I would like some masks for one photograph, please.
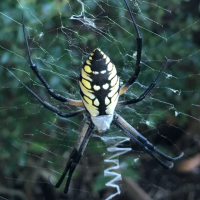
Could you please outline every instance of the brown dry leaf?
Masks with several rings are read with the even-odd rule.
[[[199,165],[200,167],[200,154],[197,154],[197,155],[191,158],[184,161],[180,164],[179,165],[177,168],[177,171],[182,172],[191,172],[195,170]]]

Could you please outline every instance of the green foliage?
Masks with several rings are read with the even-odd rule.
[[[105,177],[103,172],[102,172],[95,178],[95,182],[93,186],[93,191],[97,191],[96,192],[101,190],[105,188],[105,184],[109,181],[110,181],[111,177]]]
[[[81,129],[83,117],[76,117],[70,120],[63,120],[41,107],[37,100],[26,90],[21,83],[26,84],[44,100],[49,102],[63,111],[72,112],[76,108],[62,107],[61,103],[50,98],[46,91],[29,67],[27,54],[23,36],[21,15],[24,14],[26,29],[30,44],[32,57],[42,73],[54,90],[61,94],[73,99],[80,99],[78,83],[80,68],[88,55],[94,48],[99,47],[109,56],[117,68],[121,79],[124,83],[133,73],[135,68],[136,36],[135,30],[131,22],[125,18],[130,18],[126,9],[122,7],[122,1],[97,2],[102,4],[102,8],[94,1],[86,1],[86,17],[93,18],[97,28],[86,26],[79,21],[69,19],[73,15],[81,15],[81,5],[76,1],[39,1],[35,0],[21,1],[6,0],[1,2],[1,12],[0,22],[1,26],[0,43],[0,69],[1,91],[0,97],[1,105],[1,128],[0,151],[1,169],[4,175],[10,174],[10,177],[16,177],[16,170],[21,166],[30,166],[37,165],[36,170],[32,168],[32,173],[42,166],[50,173],[52,169],[60,173],[64,168],[67,159],[77,139],[78,133]],[[197,1],[195,11],[187,10],[190,0],[181,1],[182,5],[173,11],[180,2],[176,0],[169,1],[156,2],[162,7],[153,6],[153,4],[140,2],[138,6],[131,3],[135,18],[143,38],[141,73],[136,83],[122,96],[121,100],[131,99],[139,96],[154,79],[164,62],[166,57],[172,60],[160,79],[157,86],[145,100],[135,105],[116,109],[133,126],[143,131],[148,131],[161,122],[171,123],[181,128],[190,123],[188,115],[198,118],[198,109],[192,104],[198,104],[200,98],[199,87],[200,83],[199,74],[199,65],[200,61],[199,50],[199,41],[193,36],[199,32],[198,14],[200,5]],[[139,176],[135,169],[135,164],[132,157],[127,157],[123,161],[128,167],[122,171],[123,175],[135,178]],[[88,146],[92,153],[91,159],[106,152],[106,148],[102,145],[97,145],[96,139],[92,139]],[[109,180],[100,172],[93,186],[94,192],[105,188],[105,183]],[[110,129],[110,135],[115,134],[115,129]],[[8,70],[12,71],[17,77],[16,79]],[[146,126],[146,121],[150,121],[150,126]],[[56,173],[58,179],[60,174]],[[20,175],[15,179],[20,179]]]

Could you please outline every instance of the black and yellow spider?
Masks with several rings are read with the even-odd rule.
[[[131,140],[136,142],[140,147],[160,163],[164,167],[170,169],[173,165],[173,163],[168,164],[161,160],[158,156],[162,157],[168,161],[174,161],[183,156],[182,152],[180,156],[173,158],[165,154],[156,148],[144,137],[137,131],[119,115],[114,111],[116,106],[132,104],[136,103],[144,99],[147,94],[153,89],[162,72],[168,63],[167,59],[154,81],[138,98],[126,101],[118,101],[119,96],[123,94],[136,80],[140,72],[140,67],[142,44],[142,38],[126,0],[124,0],[127,7],[134,26],[137,33],[137,54],[134,74],[130,78],[125,85],[120,88],[118,75],[115,66],[105,54],[98,48],[93,51],[85,62],[81,70],[79,83],[80,87],[81,100],[80,101],[69,99],[59,94],[56,94],[43,77],[38,70],[37,66],[33,62],[31,58],[29,45],[25,31],[24,19],[22,14],[24,36],[28,52],[30,67],[45,87],[50,95],[59,101],[72,106],[84,106],[85,109],[70,113],[59,112],[59,110],[48,103],[40,99],[30,88],[26,87],[38,100],[44,107],[54,112],[59,116],[66,118],[72,117],[83,113],[87,111],[90,115],[84,125],[78,139],[76,145],[70,155],[70,157],[62,174],[59,180],[55,186],[57,189],[60,185],[68,172],[68,178],[65,186],[64,193],[67,193],[72,175],[83,154],[93,130],[95,126],[99,132],[104,132],[110,128],[110,124],[113,123],[125,133]]]

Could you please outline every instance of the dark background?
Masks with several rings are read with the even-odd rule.
[[[99,47],[109,56],[117,68],[121,81],[125,82],[134,71],[135,60],[133,55],[136,50],[136,34],[123,1],[84,1],[86,10],[85,16],[94,20],[96,28],[80,21],[69,19],[73,15],[81,15],[81,4],[75,1],[7,1],[0,2],[0,80],[1,85],[0,102],[1,129],[0,140],[0,199],[18,200],[63,199],[104,199],[117,191],[104,185],[113,178],[104,176],[104,170],[116,164],[103,162],[111,155],[106,148],[113,145],[118,141],[114,139],[117,135],[124,135],[114,127],[104,134],[114,138],[105,144],[99,137],[92,138],[81,161],[74,174],[68,196],[63,195],[64,182],[58,190],[49,183],[49,178],[54,184],[64,168],[84,121],[88,115],[74,117],[67,120],[60,119],[56,115],[41,107],[37,100],[30,94],[22,84],[26,84],[44,100],[49,102],[65,112],[71,112],[77,108],[65,106],[49,97],[46,91],[28,66],[28,59],[24,41],[21,23],[21,14],[24,14],[27,31],[33,59],[48,82],[56,91],[70,98],[80,99],[78,85],[79,71],[84,61],[94,48]],[[155,78],[166,57],[172,60],[158,82],[154,90],[141,102],[136,105],[117,108],[117,112],[161,150],[172,156],[177,156],[183,151],[186,155],[176,162],[174,168],[170,170],[166,170],[134,144],[127,142],[121,146],[126,147],[132,146],[134,150],[119,157],[121,168],[115,171],[122,174],[122,181],[117,182],[121,189],[121,194],[115,197],[114,199],[194,200],[200,199],[199,191],[200,187],[199,169],[200,161],[199,111],[200,99],[200,70],[199,66],[200,58],[200,24],[200,2],[195,0],[187,1],[170,0],[168,1],[132,1],[130,5],[143,38],[142,67],[139,79],[120,99],[124,100],[134,98],[140,95],[144,90]],[[9,71],[15,74],[16,79]],[[135,158],[139,158],[136,163]]]

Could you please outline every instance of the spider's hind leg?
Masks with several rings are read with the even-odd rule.
[[[175,161],[181,158],[184,154],[183,152],[177,157],[171,157],[165,154],[159,150],[143,136],[136,130],[118,114],[115,114],[114,118],[114,122],[118,128],[120,128],[131,140],[136,142],[140,147],[150,155],[165,168],[169,169],[173,167],[173,163],[168,164],[161,159],[159,158],[161,157],[166,160],[169,161]]]
[[[68,172],[68,176],[66,184],[64,189],[64,193],[67,193],[69,188],[70,182],[74,171],[81,158],[86,147],[90,137],[93,129],[94,127],[93,123],[90,121],[86,121],[81,132],[77,141],[76,146],[73,150],[70,155],[70,159],[69,159],[63,172],[59,180],[55,185],[56,188],[59,188],[65,177]]]

